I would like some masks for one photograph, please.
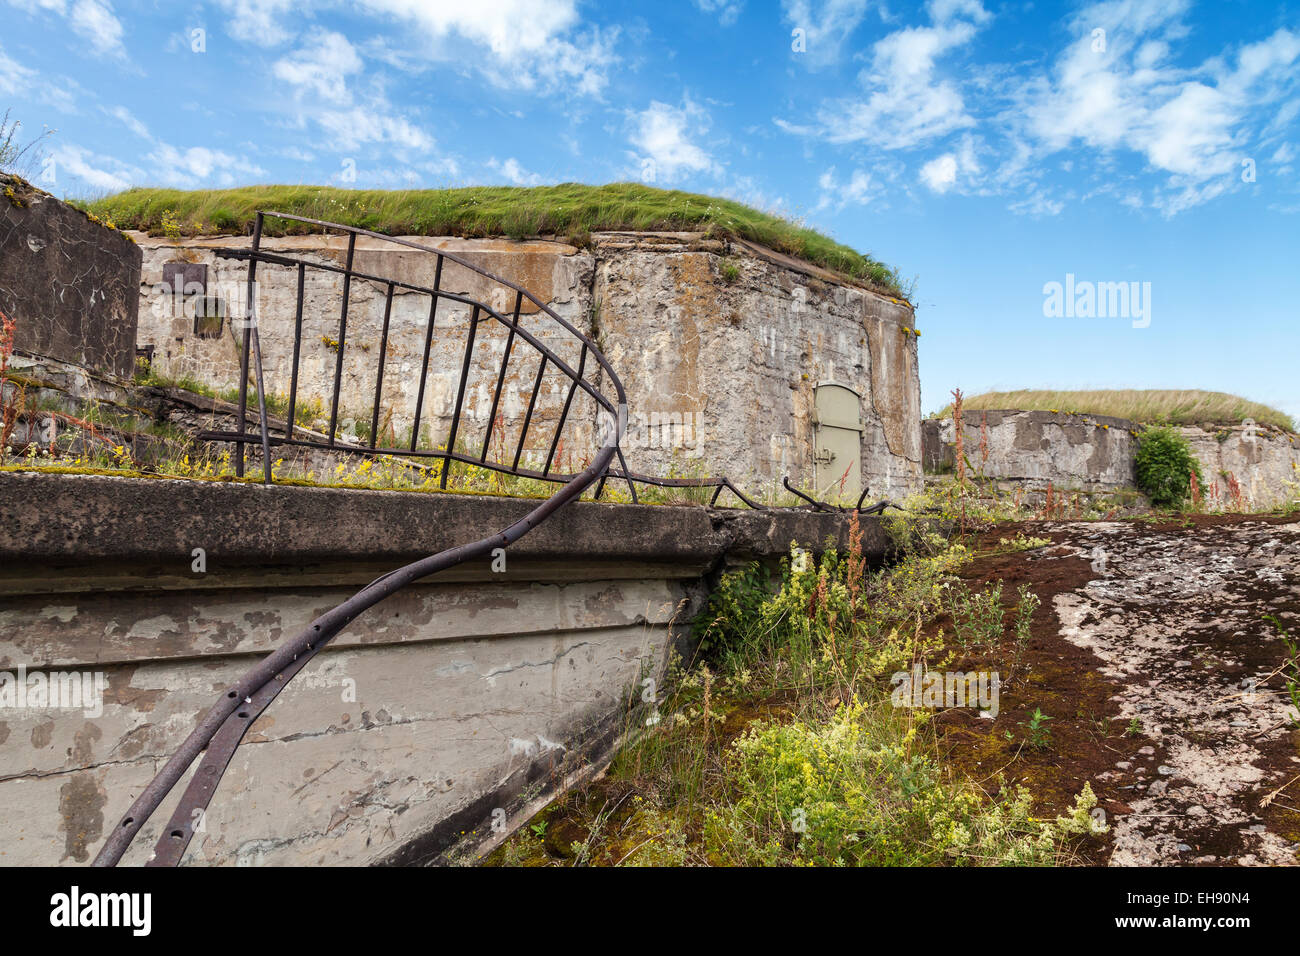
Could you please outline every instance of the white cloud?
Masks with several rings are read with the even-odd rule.
[[[0,94],[9,95],[15,95],[28,92],[35,84],[37,73],[34,69],[28,68],[7,56],[0,47]]]
[[[51,169],[56,183],[67,193],[70,178],[99,191],[110,192],[122,191],[141,179],[141,171],[110,157],[95,154],[75,144],[62,144],[51,152],[53,163]]]
[[[231,186],[239,182],[266,175],[266,170],[240,156],[203,146],[177,147],[154,136],[143,122],[125,106],[102,109],[150,144],[151,149],[143,158],[145,169],[104,156],[94,156],[78,146],[62,146],[55,154],[56,162],[77,177],[95,188],[119,190],[150,181],[185,188],[204,186]]]
[[[863,20],[870,5],[869,0],[782,0],[783,17],[792,30],[800,30],[804,49],[799,55],[800,60],[813,70],[839,60],[844,43]]]
[[[268,47],[279,45],[291,39],[294,33],[280,21],[281,15],[296,9],[304,12],[311,6],[308,0],[217,0],[218,5],[228,14],[226,29],[231,36],[241,41]]]
[[[699,172],[716,172],[719,168],[711,156],[692,140],[708,132],[710,118],[702,108],[687,99],[680,109],[655,100],[644,110],[632,115],[633,130],[629,141],[640,150],[637,157],[639,166],[638,175],[651,181],[673,182],[685,174]],[[645,177],[646,170],[653,174]]]
[[[866,50],[867,67],[859,74],[861,94],[824,100],[810,124],[774,120],[784,131],[864,150],[877,166],[888,152],[912,153],[929,148],[913,174],[930,190],[1015,195],[1014,211],[1053,216],[1079,194],[1063,190],[1054,178],[1067,174],[1074,182],[1087,181],[1082,196],[1107,195],[1129,206],[1138,201],[1169,216],[1241,187],[1242,160],[1270,155],[1289,134],[1300,111],[1300,32],[1281,27],[1261,40],[1188,62],[1187,0],[1104,0],[1076,10],[1063,25],[1069,36],[1041,71],[1019,64],[982,63],[976,70],[955,68],[991,16],[977,0],[931,0],[927,7],[930,24],[895,27]],[[865,4],[841,0],[786,0],[785,17],[837,17],[845,36],[863,17]],[[993,167],[985,174],[976,158],[976,145]]]
[[[696,7],[702,12],[717,16],[722,26],[729,26],[735,23],[744,7],[744,0],[694,0]]]
[[[282,157],[297,162],[313,162],[316,156],[311,152],[296,146],[291,145],[277,150],[277,154]]]
[[[576,0],[322,0],[216,0],[228,14],[227,30],[234,38],[265,46],[281,45],[297,35],[289,24],[292,18],[313,15],[317,10],[342,9],[352,16],[368,17],[376,27],[396,27],[391,36],[375,36],[358,45],[389,64],[402,70],[423,71],[433,63],[452,63],[476,69],[491,83],[500,87],[547,91],[557,90],[598,97],[608,83],[608,71],[617,60],[614,49],[619,29],[583,28]]]
[[[241,158],[222,151],[200,146],[179,149],[163,142],[145,158],[153,164],[154,175],[165,184],[191,188],[203,185],[232,186],[236,181],[266,175],[266,170]]]
[[[138,136],[150,141],[152,137],[146,126],[125,107],[120,105],[111,109],[106,108],[105,112],[117,119]]]
[[[1047,195],[1040,190],[1035,190],[1026,198],[1012,202],[1008,208],[1014,213],[1039,217],[1054,216],[1059,214],[1064,208],[1064,202],[1059,199],[1053,198]]]
[[[948,152],[929,161],[922,166],[920,172],[920,179],[931,190],[942,195],[958,183],[959,174],[970,185],[974,185],[981,170],[980,165],[976,157],[975,140],[969,133],[962,137],[958,152]]]
[[[939,75],[938,62],[944,56],[969,44],[989,16],[979,3],[938,0],[930,5],[931,26],[903,28],[888,34],[873,45],[870,66],[858,75],[864,94],[826,103],[819,112],[817,125],[810,129],[781,122],[788,131],[813,133],[835,144],[866,142],[883,149],[908,149],[933,141],[953,131],[974,125],[957,82]]]
[[[1103,163],[1115,152],[1125,151],[1140,155],[1150,171],[1166,175],[1149,203],[1169,216],[1214,198],[1239,185],[1235,180],[1253,126],[1270,118],[1270,107],[1296,86],[1293,65],[1300,55],[1300,35],[1281,28],[1266,39],[1240,48],[1235,57],[1219,55],[1194,68],[1175,66],[1169,61],[1177,43],[1189,34],[1181,19],[1187,4],[1152,0],[1114,0],[1085,8],[1072,19],[1071,30],[1078,38],[1060,54],[1050,77],[1023,86],[1012,114],[1026,118],[1019,126],[1039,156],[1081,147],[1100,152]],[[1104,30],[1104,48],[1097,41],[1096,30]]]
[[[396,147],[420,151],[429,151],[435,148],[435,141],[421,129],[395,113],[388,112],[386,106],[376,103],[364,107],[360,106],[342,110],[326,110],[315,113],[312,117],[328,135],[330,142],[324,145],[337,151],[357,148],[368,143],[385,143]]]
[[[511,157],[502,162],[494,158],[488,161],[488,167],[499,173],[512,184],[522,186],[535,186],[544,182],[544,178],[523,168],[516,158]]]
[[[298,49],[276,61],[272,70],[277,79],[294,90],[295,122],[300,127],[314,122],[324,133],[329,141],[323,147],[336,151],[354,149],[369,143],[384,143],[400,148],[430,152],[435,146],[433,138],[395,110],[379,90],[372,90],[359,101],[349,82],[364,73],[364,62],[347,38],[336,32],[317,29],[308,35]]]
[[[69,21],[74,31],[90,42],[98,53],[124,57],[126,53],[123,43],[124,28],[114,13],[111,4],[97,0],[76,0],[69,13]]]
[[[934,192],[943,193],[956,183],[957,169],[957,160],[953,154],[945,154],[924,164],[920,171],[921,180]]]
[[[42,76],[35,70],[24,66],[11,58],[0,47],[0,95],[13,96],[25,96],[65,113],[76,113],[77,93],[81,91],[79,85],[66,77],[58,78]]]
[[[814,211],[832,208],[838,212],[850,204],[865,205],[879,197],[884,191],[868,171],[856,168],[850,175],[847,181],[841,183],[838,178],[836,168],[832,166],[824,171],[818,179],[820,198]]]
[[[122,23],[117,17],[109,0],[74,0],[70,3],[66,0],[9,0],[9,4],[34,15],[42,11],[53,13],[66,21],[70,29],[89,44],[97,54],[121,58],[126,58],[126,50],[123,44],[124,30]]]
[[[337,32],[316,30],[299,49],[274,63],[273,73],[276,78],[295,87],[299,95],[313,95],[333,103],[349,103],[351,99],[347,86],[348,78],[362,71],[363,61],[346,37]]]
[[[575,0],[475,0],[471,2],[453,2],[431,3],[426,0],[357,0],[361,7],[408,21],[421,30],[429,40],[440,41],[456,35],[475,44],[487,47],[494,54],[505,59],[546,51],[555,39],[577,24],[579,19]]]

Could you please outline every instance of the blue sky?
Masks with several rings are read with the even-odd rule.
[[[964,0],[910,4],[841,0],[669,0],[651,5],[545,0],[217,0],[187,4],[117,0],[0,0],[0,101],[30,136],[52,127],[35,181],[59,195],[96,196],[135,184],[204,188],[264,181],[390,187],[634,180],[729,196],[805,222],[916,277],[924,409],[938,408],[955,385],[971,394],[992,387],[1196,387],[1238,392],[1300,415],[1300,305],[1300,10],[1272,4],[1133,0],[1065,5]],[[1132,283],[1149,292],[1149,323],[1127,316],[1049,316],[1044,287],[1069,275],[1078,282]]]

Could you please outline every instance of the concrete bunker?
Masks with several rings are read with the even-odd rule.
[[[919,378],[913,312],[909,304],[856,285],[826,270],[744,241],[715,239],[700,233],[594,233],[586,249],[562,241],[414,237],[527,288],[600,345],[626,385],[631,412],[623,447],[632,471],[681,476],[725,475],[757,496],[774,493],[783,477],[826,496],[856,500],[858,487],[876,496],[904,496],[920,487],[921,469]],[[239,384],[239,340],[235,325],[243,311],[246,263],[218,256],[218,248],[247,248],[248,238],[225,236],[167,239],[132,233],[145,253],[141,275],[139,345],[150,352],[154,373],[229,393]],[[387,351],[378,428],[393,442],[411,436],[428,304],[398,291],[385,337],[386,292],[381,284],[353,281],[349,293],[348,346],[342,362],[341,432],[369,436],[368,407],[373,399],[377,349]],[[307,271],[297,374],[300,395],[329,395],[336,369],[343,282]],[[256,298],[268,393],[287,395],[293,375],[296,276],[290,269],[261,269]],[[469,308],[440,314],[426,384],[432,406],[421,425],[420,443],[445,441]],[[358,270],[430,285],[435,256],[362,238],[354,250]],[[342,263],[347,245],[338,235],[264,237],[263,248],[323,262]],[[508,429],[525,413],[532,381],[511,372],[498,413]],[[465,417],[484,433],[493,402],[489,390],[473,389],[465,397]],[[443,285],[472,296],[483,282],[470,270],[448,267]],[[487,367],[505,347],[504,329],[488,333],[474,361]],[[558,396],[543,393],[540,408],[545,415]],[[503,299],[492,306],[508,312],[515,304]],[[523,323],[536,309],[524,300]]]

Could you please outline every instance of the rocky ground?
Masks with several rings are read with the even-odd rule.
[[[1093,861],[1121,865],[1295,865],[1300,862],[1300,737],[1281,668],[1287,649],[1266,616],[1276,616],[1291,633],[1300,632],[1300,517],[1214,516],[1164,524],[1146,522],[1034,523],[1024,531],[1052,539],[1053,547],[977,562],[969,577],[1029,584],[1044,601],[1035,624],[1030,678],[1002,704],[1010,720],[1044,700],[1043,710],[1056,715],[1055,746],[1046,755],[1015,758],[1009,771],[1040,792],[1060,788],[1062,798],[1090,780],[1111,825],[1110,843],[1090,855]],[[962,725],[955,718],[949,740],[960,752]],[[978,770],[1003,755],[983,753]]]

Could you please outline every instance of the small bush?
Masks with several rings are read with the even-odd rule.
[[[1181,506],[1189,494],[1191,476],[1195,474],[1199,483],[1204,486],[1204,477],[1187,441],[1180,433],[1169,427],[1155,427],[1144,430],[1140,436],[1138,449],[1135,455],[1135,468],[1138,487],[1148,496],[1154,506],[1177,508]]]

